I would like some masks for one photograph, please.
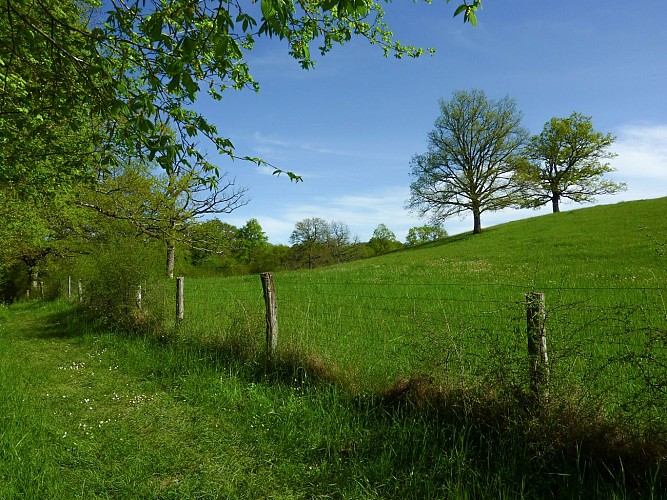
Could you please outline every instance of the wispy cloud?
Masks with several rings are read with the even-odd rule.
[[[308,196],[302,194],[275,199],[269,210],[262,210],[256,216],[272,242],[287,244],[296,223],[306,218],[317,217],[330,221],[334,220],[343,222],[348,225],[353,235],[358,235],[362,241],[367,241],[372,235],[374,228],[381,223],[386,224],[396,235],[403,242],[409,228],[426,223],[404,209],[405,202],[409,197],[409,187],[394,184],[384,187],[380,181],[377,186],[356,187],[354,192],[341,193],[340,189],[327,196],[321,193]],[[617,171],[609,175],[614,180],[627,183],[628,191],[612,196],[598,196],[598,203],[607,203],[667,196],[667,125],[635,125],[620,126],[615,132],[618,138],[612,150],[619,155],[610,162]],[[483,227],[488,227],[506,222],[550,213],[549,206],[538,210],[514,210],[510,209],[484,214],[482,218]],[[446,220],[443,227],[452,235],[472,230],[472,219],[468,216]],[[257,138],[278,148],[299,147],[287,141],[258,134]],[[565,204],[564,211],[583,207],[578,204]],[[229,221],[241,225],[245,223],[244,218]]]
[[[619,155],[610,162],[617,171],[612,175],[615,180],[626,182],[628,187],[628,191],[617,198],[626,200],[667,196],[667,125],[661,124],[634,124],[620,127],[617,132],[617,140],[613,147],[613,151]]]
[[[365,157],[367,156],[354,151],[325,147],[305,141],[288,141],[273,137],[268,137],[260,132],[256,132],[252,135],[256,145],[255,146],[258,150],[262,148],[275,152],[276,149],[284,149],[305,151],[311,153],[333,155],[351,157]]]
[[[409,228],[420,224],[419,220],[407,212],[403,208],[408,192],[407,188],[401,187],[390,187],[379,191],[360,194],[325,197],[317,197],[304,202],[299,202],[284,204],[282,208],[277,208],[274,213],[269,216],[262,216],[258,217],[260,223],[272,242],[277,243],[287,243],[296,223],[307,218],[318,217],[328,221],[339,221],[348,225],[353,236],[357,236],[363,241],[367,241],[372,235],[374,229],[380,224],[386,224],[396,235],[399,240],[404,240]]]

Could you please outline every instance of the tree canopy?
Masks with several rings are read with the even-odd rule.
[[[434,225],[425,225],[417,227],[413,227],[409,229],[406,238],[406,245],[415,245],[435,241],[439,239],[445,238],[449,235],[446,230],[439,224]]]
[[[524,160],[518,164],[517,179],[522,188],[521,206],[537,208],[551,202],[553,212],[560,212],[560,201],[565,198],[579,203],[594,201],[594,196],[602,194],[612,194],[625,189],[625,185],[608,180],[604,176],[614,170],[605,160],[615,157],[608,149],[616,139],[610,134],[605,134],[594,130],[590,117],[574,112],[567,118],[553,118],[546,123],[541,133],[532,137],[524,150]]]
[[[85,65],[90,59],[90,47],[85,4],[68,0],[41,0],[37,2],[1,0],[0,5],[0,124],[0,186],[5,185],[22,197],[51,197],[57,191],[61,191],[73,182],[90,179],[90,165],[95,148],[93,143],[98,123],[91,114],[92,93],[98,92],[98,81],[95,73],[86,71]]]
[[[368,243],[369,248],[373,251],[374,254],[378,255],[392,251],[402,247],[402,245],[397,239],[394,232],[383,223],[381,223],[374,229],[373,234]]]
[[[324,54],[358,36],[397,57],[422,55],[423,49],[398,42],[384,20],[383,2],[368,0],[282,0],[195,2],[188,0],[111,0],[104,5],[105,14],[94,1],[55,0],[20,1],[0,0],[0,72],[4,83],[0,90],[1,178],[17,177],[19,154],[32,154],[37,148],[26,147],[22,139],[39,137],[39,150],[48,154],[60,153],[61,164],[55,170],[66,178],[79,173],[83,165],[64,152],[64,145],[87,139],[75,149],[79,155],[90,155],[100,169],[132,157],[173,164],[174,158],[203,166],[201,182],[214,184],[220,173],[215,165],[207,164],[198,145],[202,142],[230,158],[240,158],[267,165],[261,159],[239,155],[226,132],[217,130],[208,117],[193,110],[192,104],[204,93],[219,101],[227,89],[258,89],[258,83],[252,78],[247,56],[259,38],[274,38],[285,43],[288,52],[305,70],[314,66],[313,49]],[[480,0],[457,7],[455,13],[474,25]],[[53,175],[31,178],[32,183],[47,182]],[[49,134],[34,134],[37,129],[49,130]],[[287,172],[291,179],[299,179],[297,175]]]
[[[450,101],[440,100],[440,115],[428,137],[428,152],[413,156],[411,175],[414,179],[410,187],[411,195],[407,207],[422,216],[429,214],[434,223],[470,211],[474,220],[473,234],[481,233],[481,213],[496,210],[512,205],[516,191],[513,175],[516,159],[529,134],[521,126],[522,117],[513,99],[506,97],[499,100],[489,100],[482,90],[456,91]]]
[[[324,54],[358,37],[378,46],[385,55],[419,57],[425,50],[398,42],[384,19],[384,9],[391,1],[359,0],[279,0],[198,2],[185,0],[0,0],[0,194],[17,206],[25,199],[31,200],[31,225],[38,243],[64,237],[50,221],[49,200],[67,193],[67,208],[93,206],[99,214],[112,215],[148,235],[149,231],[168,245],[189,233],[182,229],[200,214],[227,212],[242,200],[226,173],[206,159],[206,151],[270,167],[278,175],[282,170],[236,150],[228,130],[218,130],[208,114],[197,112],[194,104],[204,95],[219,101],[228,90],[259,90],[248,61],[257,40],[270,37],[284,48],[303,69],[313,68],[317,53]],[[454,6],[452,13],[474,26],[481,0],[472,0]],[[16,242],[25,228],[7,224],[3,231]],[[343,241],[349,236],[342,226],[335,240]],[[297,174],[285,172],[292,180],[300,180]]]

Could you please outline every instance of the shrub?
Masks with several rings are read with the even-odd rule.
[[[81,262],[81,270],[83,293],[83,306],[98,319],[110,325],[134,331],[145,331],[159,329],[163,327],[167,286],[162,275],[164,261],[161,248],[154,244],[140,244],[135,240],[121,240],[106,246],[98,252]],[[142,291],[141,308],[138,303],[138,292],[140,286]]]

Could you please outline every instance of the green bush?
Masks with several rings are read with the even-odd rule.
[[[165,314],[166,280],[163,276],[164,257],[163,252],[159,245],[151,242],[139,242],[133,239],[125,239],[107,245],[98,252],[78,261],[78,265],[82,283],[82,305],[99,320],[109,325],[134,331],[151,331],[163,328]],[[139,287],[141,287],[141,304],[137,304]]]

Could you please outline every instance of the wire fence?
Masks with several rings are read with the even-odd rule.
[[[429,376],[440,382],[462,386],[483,384],[490,390],[525,388],[530,384],[527,345],[526,293],[537,291],[545,294],[545,323],[551,395],[555,398],[559,396],[600,401],[608,412],[662,423],[667,405],[667,319],[666,290],[664,286],[568,286],[561,284],[501,283],[412,282],[375,279],[356,280],[346,277],[290,273],[275,275],[278,351],[296,351],[363,388],[387,387],[400,377]],[[143,289],[143,308],[157,307],[151,297],[161,297],[160,311],[174,310],[173,323],[179,323],[178,335],[189,336],[193,342],[215,343],[231,336],[244,336],[247,342],[263,345],[266,333],[266,306],[262,283],[257,275],[232,278],[201,278],[185,280],[181,322],[175,318],[175,292],[152,294],[150,289]]]
[[[390,384],[398,378],[425,374],[450,383],[464,384],[487,383],[489,388],[527,385],[526,293],[536,290],[532,284],[492,283],[403,283],[369,280],[311,279],[305,274],[276,275],[278,350],[299,350],[365,386]],[[539,287],[546,297],[546,326],[552,393],[573,395],[573,390],[605,402],[611,412],[621,410],[630,415],[648,411],[655,417],[665,405],[667,390],[667,311],[664,287],[571,287],[555,285]],[[236,279],[191,279],[186,289],[186,313],[191,325],[221,334],[240,327],[262,343],[265,326],[265,304],[260,280],[255,276]]]

